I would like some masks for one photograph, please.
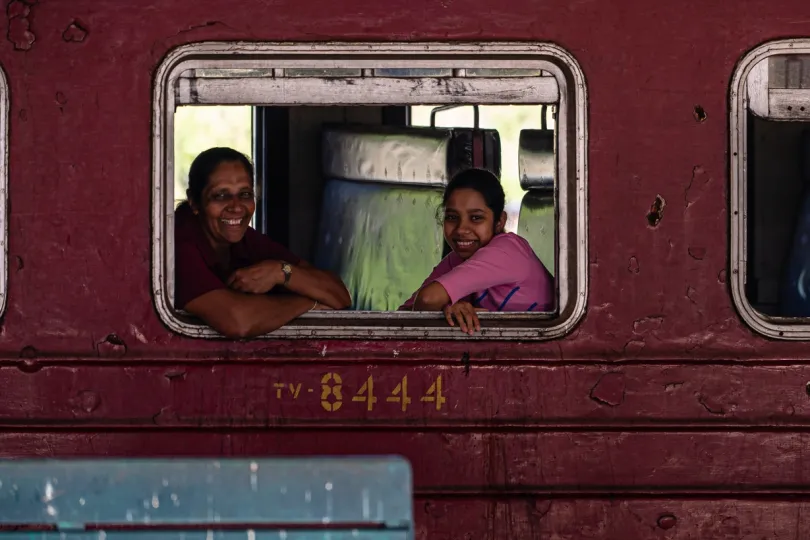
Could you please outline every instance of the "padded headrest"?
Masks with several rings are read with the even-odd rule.
[[[462,170],[473,167],[479,167],[488,170],[500,178],[501,174],[501,143],[499,134],[497,130],[491,129],[453,128],[453,142],[451,146],[451,176]],[[479,152],[476,152],[476,144],[480,144]],[[481,163],[476,163],[479,159]]]
[[[546,129],[535,130],[531,129],[525,129],[520,131],[519,144],[519,163],[520,185],[525,190],[544,188],[553,188],[555,184],[556,166],[555,152],[556,148],[556,138],[554,130]]]
[[[444,186],[448,182],[450,174],[448,170],[453,133],[451,129],[357,125],[327,126],[323,130],[322,143],[323,172],[326,178],[332,178],[371,182]]]

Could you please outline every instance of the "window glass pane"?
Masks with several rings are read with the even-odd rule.
[[[520,186],[518,164],[519,138],[522,129],[541,129],[543,108],[539,105],[479,105],[479,128],[497,130],[501,141],[501,179],[506,197],[506,210],[508,217],[506,228],[508,232],[517,232],[517,221],[523,196],[525,192]],[[474,114],[472,106],[459,106],[461,107],[440,111],[435,115],[436,127],[450,127],[469,128],[474,127]],[[411,126],[429,126],[431,113],[434,106],[412,106],[411,111]],[[548,128],[553,129],[554,125],[549,108],[547,108]]]
[[[358,77],[362,74],[360,69],[352,69],[330,68],[323,69],[311,68],[284,68],[284,75],[287,77],[319,77],[328,78],[351,77]]]
[[[810,88],[810,55],[779,55],[769,58],[768,64],[768,87],[771,89],[787,89]]]
[[[188,76],[200,78],[237,78],[260,77],[273,77],[273,69],[220,69],[214,68],[212,69],[203,69],[191,70],[183,76]]]
[[[469,77],[529,77],[542,76],[542,70],[536,69],[488,68],[468,68],[465,74]]]
[[[749,195],[748,208],[748,260],[746,294],[751,305],[761,313],[772,316],[793,316],[810,317],[810,303],[807,299],[807,255],[810,251],[810,209],[806,201],[810,184],[810,169],[807,156],[810,149],[810,124],[803,122],[789,122],[766,120],[751,116],[749,120],[751,128],[748,147],[751,165],[748,172]]]
[[[380,77],[451,77],[453,73],[453,70],[449,68],[444,69],[442,68],[378,68],[374,70],[375,76]]]
[[[174,120],[174,143],[175,163],[174,186],[175,199],[177,203],[185,199],[185,193],[188,186],[188,170],[195,157],[201,152],[212,147],[226,146],[242,152],[252,159],[252,106],[182,106],[177,108]]]

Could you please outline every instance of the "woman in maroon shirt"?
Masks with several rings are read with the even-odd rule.
[[[316,269],[249,225],[255,210],[252,164],[246,156],[230,148],[211,148],[197,156],[190,167],[187,200],[175,210],[175,306],[200,318],[217,331],[230,338],[248,338],[271,332],[312,309],[343,309],[351,304],[350,295],[341,280],[331,273]]]

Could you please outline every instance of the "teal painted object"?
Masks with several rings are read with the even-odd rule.
[[[303,530],[285,531],[252,530],[232,531],[169,531],[157,529],[136,531],[48,532],[0,532],[0,538],[11,540],[162,540],[243,540],[247,539],[264,540],[411,540],[414,536],[405,531],[383,530],[376,531],[344,530],[337,531],[319,530],[301,531]]]
[[[338,458],[244,459],[32,460],[0,462],[0,538],[31,539],[99,540],[157,538],[196,540],[234,539],[271,540],[413,540],[412,473],[409,463],[401,457],[344,457]],[[10,527],[51,527],[49,531],[10,531]]]

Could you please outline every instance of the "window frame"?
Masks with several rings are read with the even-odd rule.
[[[287,68],[384,67],[443,67],[461,65],[469,67],[542,69],[556,79],[559,129],[567,134],[558,138],[557,188],[558,242],[557,313],[549,314],[515,312],[481,314],[482,332],[470,337],[447,325],[441,312],[309,312],[274,332],[256,339],[439,339],[540,341],[557,338],[570,332],[585,315],[588,294],[587,161],[587,92],[584,75],[574,57],[556,45],[541,43],[285,43],[203,42],[181,46],[169,52],[157,69],[153,87],[152,218],[152,293],[160,319],[175,333],[194,338],[223,338],[213,328],[194,322],[173,307],[174,271],[174,203],[173,170],[173,119],[177,95],[196,95],[197,85],[189,93],[176,90],[180,77],[190,69],[260,69],[268,71]],[[246,83],[220,93],[217,104],[270,105],[405,105],[427,103],[407,100],[401,95],[372,96],[374,101],[343,103],[335,101],[336,91],[320,101],[258,102],[256,87]],[[430,97],[432,103],[478,103],[482,104],[539,103],[515,98],[515,79],[508,80],[474,77],[490,89],[502,80],[497,93],[485,102],[470,100],[477,96],[447,92]],[[525,94],[542,94],[542,85],[525,86]]]
[[[734,305],[743,321],[756,332],[767,337],[780,340],[810,340],[810,318],[771,316],[757,311],[747,297],[746,290],[749,251],[748,232],[749,219],[748,200],[749,196],[748,169],[749,160],[748,151],[749,128],[747,115],[749,110],[757,116],[767,115],[769,98],[766,79],[764,90],[760,84],[763,77],[767,78],[767,62],[770,57],[784,55],[810,55],[810,36],[809,38],[776,40],[763,43],[751,50],[740,59],[732,75],[729,97],[729,133],[730,139],[729,168],[730,190],[730,276],[729,281]],[[766,116],[774,120],[808,122],[807,115],[790,118],[783,109]],[[810,88],[801,91],[810,93]]]
[[[4,69],[0,68],[0,242],[2,246],[2,256],[0,260],[0,317],[5,315],[8,302],[8,291],[9,255],[8,251],[9,237],[8,231],[9,227],[9,203],[8,199],[9,171],[9,126],[10,90],[6,73]]]

